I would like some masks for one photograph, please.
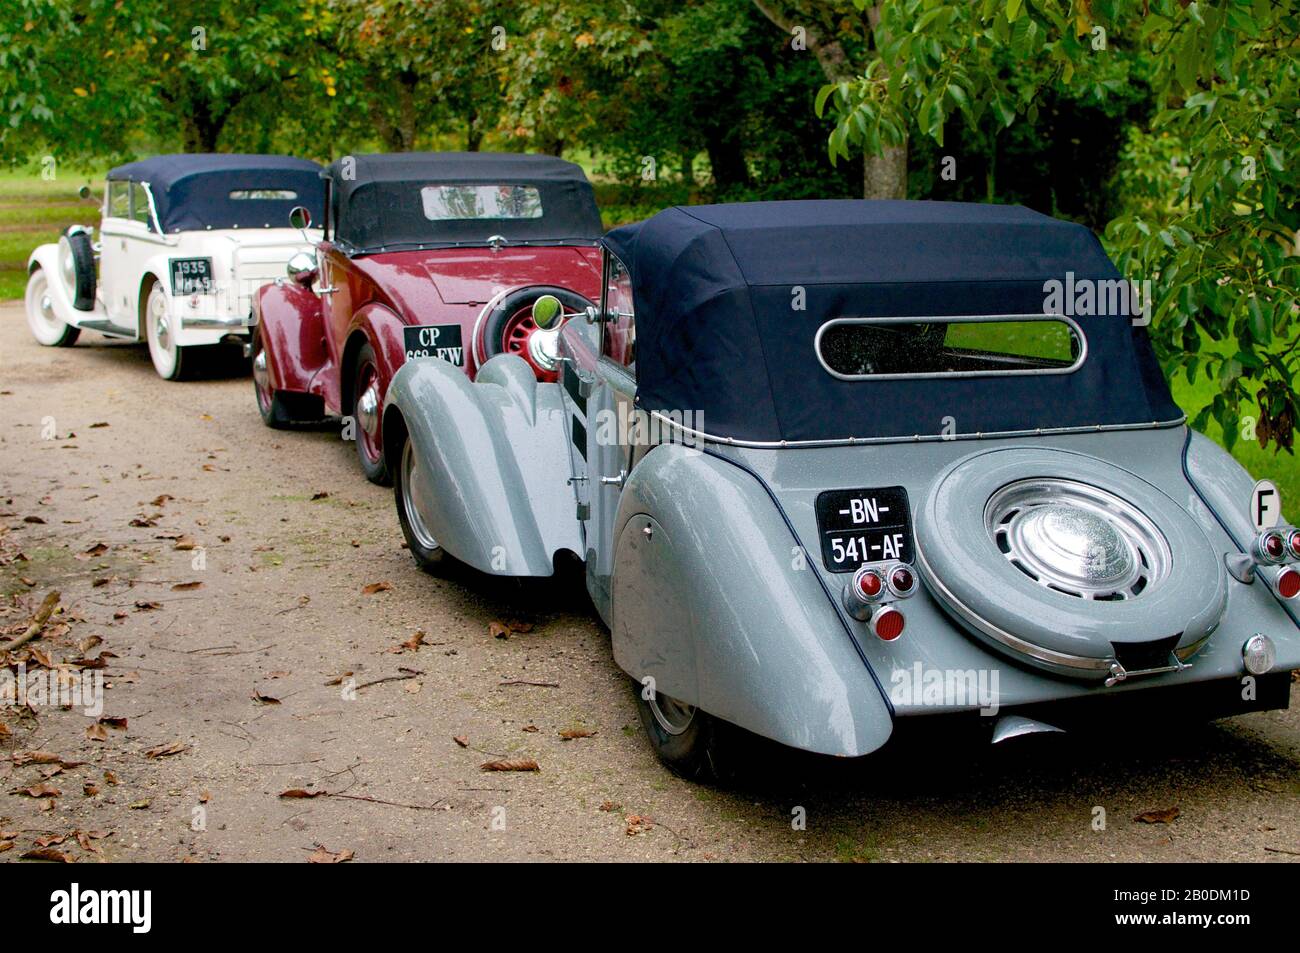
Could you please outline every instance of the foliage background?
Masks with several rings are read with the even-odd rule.
[[[119,160],[165,151],[282,151],[323,159],[352,152],[412,149],[491,149],[560,153],[589,169],[608,226],[642,218],[673,203],[807,197],[900,197],[1020,203],[1094,228],[1126,275],[1154,284],[1153,341],[1180,401],[1196,422],[1259,471],[1293,485],[1300,337],[1297,319],[1300,247],[1296,150],[1300,145],[1300,21],[1295,0],[605,0],[170,0],[8,0],[0,9],[0,155],[9,168],[0,197],[0,298],[21,295],[25,253],[61,224],[94,217],[74,189]]]

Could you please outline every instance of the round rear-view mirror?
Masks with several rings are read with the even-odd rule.
[[[538,328],[545,330],[552,328],[559,320],[563,312],[563,305],[555,295],[546,294],[539,297],[532,306],[532,315],[534,322]]]
[[[82,185],[78,191],[78,196],[83,200],[91,198],[91,190],[88,185]]]
[[[313,219],[308,209],[302,206],[296,206],[290,211],[289,218],[291,226],[300,230],[309,228]]]

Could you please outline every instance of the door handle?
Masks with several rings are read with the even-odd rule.
[[[627,474],[627,470],[621,470],[617,476],[601,476],[600,481],[601,485],[613,486],[621,488],[624,484]]]

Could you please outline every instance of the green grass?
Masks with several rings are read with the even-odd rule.
[[[39,164],[24,168],[4,170],[0,174],[0,300],[22,299],[25,290],[27,258],[38,245],[55,241],[62,230],[72,224],[99,224],[98,200],[103,174],[62,169],[52,181],[41,177]],[[89,185],[96,194],[86,201],[77,197],[81,185]]]

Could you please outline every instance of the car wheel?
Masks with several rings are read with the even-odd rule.
[[[252,347],[252,374],[255,393],[259,413],[265,425],[274,429],[285,429],[292,421],[290,415],[286,412],[279,394],[272,388],[271,384],[266,351],[260,333],[254,332]]]
[[[42,269],[36,268],[30,275],[25,298],[27,318],[30,330],[39,343],[46,346],[65,347],[73,345],[79,337],[80,329],[65,323],[55,314],[47,277]]]
[[[735,774],[732,756],[735,742],[731,726],[711,716],[694,706],[688,705],[634,681],[633,687],[640,719],[655,754],[675,774],[692,781],[726,781]]]
[[[382,485],[389,483],[390,476],[383,448],[381,432],[381,395],[379,389],[379,374],[375,353],[371,345],[367,342],[361,348],[356,358],[353,393],[354,397],[353,418],[355,422],[355,442],[361,467],[367,479],[374,483]]]
[[[166,380],[180,380],[186,372],[185,350],[176,344],[172,317],[168,314],[166,294],[158,282],[151,285],[146,304],[146,337],[151,358],[159,376]]]
[[[427,527],[415,502],[415,494],[421,486],[422,470],[418,455],[410,438],[406,436],[403,441],[400,462],[393,475],[395,500],[401,528],[409,549],[417,565],[423,570],[432,574],[440,574],[445,568],[449,558]]]

